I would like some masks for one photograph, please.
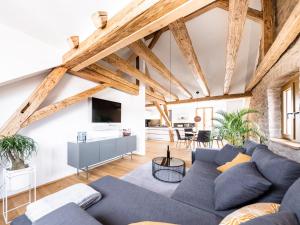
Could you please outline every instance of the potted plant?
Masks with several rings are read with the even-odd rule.
[[[10,166],[9,170],[17,170],[27,168],[28,166],[25,162],[25,160],[29,158],[35,151],[36,153],[36,145],[35,141],[31,138],[17,134],[16,135],[8,136],[4,136],[0,138],[0,158],[9,161],[11,164],[11,168]]]
[[[251,109],[243,109],[237,112],[233,112],[217,111],[218,117],[212,119],[218,123],[215,124],[215,128],[218,132],[220,136],[221,136],[231,144],[238,146],[243,146],[245,139],[250,137],[259,138],[260,140],[264,139],[264,135],[260,132],[257,125],[247,119],[247,116],[252,113],[258,113],[258,111]]]

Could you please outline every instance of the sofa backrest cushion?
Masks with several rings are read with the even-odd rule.
[[[257,201],[266,202],[270,202],[281,203],[282,199],[286,192],[289,188],[300,176],[300,164],[294,161],[288,159],[284,157],[278,155],[268,150],[260,149],[256,149],[252,157],[252,161],[254,161],[260,173],[269,180],[272,184],[272,186],[268,192],[260,199]]]
[[[254,151],[256,151],[254,150],[258,148],[263,149],[268,149],[268,147],[266,145],[257,143],[253,141],[249,140],[246,140],[244,144],[243,148],[245,148],[246,152],[244,152],[248,155],[252,156]]]
[[[222,165],[233,160],[238,154],[239,153],[245,153],[245,149],[241,147],[236,147],[232,145],[228,144],[226,144],[217,154],[215,158],[215,163],[219,165]]]
[[[294,183],[288,190],[284,196],[284,197],[281,204],[280,211],[287,211],[294,212],[297,216],[299,222],[300,220],[300,177],[298,180],[294,182]]]
[[[277,212],[279,213],[275,213],[259,217],[252,219],[245,223],[241,223],[244,225],[299,225],[298,221],[294,213],[288,212]]]
[[[246,203],[255,199],[263,194],[269,189],[272,184],[265,178],[259,173],[254,162],[247,162],[235,166],[226,171],[218,176],[215,180],[215,210],[228,210],[236,207],[241,206]]]

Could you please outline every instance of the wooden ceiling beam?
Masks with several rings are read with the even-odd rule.
[[[180,100],[174,101],[170,101],[165,104],[169,105],[182,104],[198,102],[213,101],[224,100],[235,99],[251,97],[253,95],[249,92],[241,94],[220,95],[222,96],[211,96],[198,98],[190,99]],[[152,107],[155,105],[151,104],[148,104],[147,107]]]
[[[273,7],[273,1],[271,0],[261,0],[262,7],[263,13],[262,35],[261,45],[260,48],[261,48],[260,55],[261,53],[260,58],[263,59],[263,58],[271,46],[274,40],[275,36],[275,13]]]
[[[300,32],[300,2],[298,2],[285,23],[281,30],[274,41],[272,45],[259,65],[256,70],[250,81],[246,87],[246,91],[251,91],[262,79],[266,74],[278,60],[281,56],[287,49],[294,40],[296,39]]]
[[[226,11],[229,11],[229,0],[216,0],[211,3],[184,17],[183,18],[184,22],[186,22],[191,20],[213,9],[218,8],[222,9]],[[262,11],[257,10],[249,7],[247,13],[247,18],[251,20],[262,24],[263,22],[263,15]],[[155,33],[153,33],[151,34],[146,36],[144,40],[148,40],[154,37]],[[162,33],[170,29],[166,26],[162,28],[159,30],[163,32]]]
[[[169,28],[171,31],[184,57],[191,68],[192,72],[192,74],[194,78],[200,87],[204,95],[205,96],[209,96],[210,94],[205,76],[203,71],[200,65],[196,54],[193,47],[192,42],[187,29],[185,25],[184,19],[180,19],[170,24],[169,23]]]
[[[136,88],[132,88],[119,82],[105,76],[94,71],[87,69],[85,69],[81,71],[70,71],[71,74],[90,81],[98,83],[105,83],[109,85],[110,87],[115,89],[126,93],[132,95],[138,95],[139,93],[139,92]]]
[[[138,40],[129,46],[130,48],[133,52],[155,68],[165,79],[170,80],[174,84],[185,94],[190,98],[194,97],[192,95],[183,85],[171,72],[151,50],[140,40]]]
[[[111,54],[103,59],[103,60],[112,65],[123,72],[134,77],[139,80],[152,87],[162,93],[167,95],[168,93],[169,95],[169,91],[167,90],[156,81],[146,75],[134,67],[128,62],[117,55],[115,54]],[[172,97],[174,97],[173,94]]]
[[[0,135],[4,136],[8,136],[16,134],[21,128],[22,123],[33,113],[34,113],[46,98],[53,89],[59,82],[67,70],[67,68],[61,67],[57,67],[51,71],[37,88],[33,92],[27,99],[16,111],[7,121],[0,130]]]
[[[213,0],[170,0],[133,0],[130,4],[108,21],[106,28],[102,30],[98,29],[96,31],[80,44],[78,49],[73,49],[64,54],[63,61],[64,66],[75,71],[78,71],[92,64],[126,46],[165,26],[179,18],[188,15],[197,10],[213,2]]]
[[[50,116],[57,112],[62,110],[68,107],[86,99],[90,97],[109,86],[108,84],[100,84],[100,85],[82,92],[73,96],[67,98],[63,100],[53,104],[49,105],[38,110],[31,115],[21,126],[22,128],[26,127],[34,122],[38,121],[42,119]]]
[[[244,25],[246,21],[246,17],[248,8],[249,0],[230,0],[229,5],[229,18],[228,35],[227,39],[226,60],[225,76],[224,83],[224,94],[228,94],[230,87],[232,78],[236,64],[237,56],[241,41],[243,32]]]

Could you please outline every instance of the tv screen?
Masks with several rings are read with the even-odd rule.
[[[92,98],[92,122],[95,123],[120,123],[121,121],[121,103],[104,100],[96,98]]]

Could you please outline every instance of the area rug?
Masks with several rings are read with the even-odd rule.
[[[139,186],[152,191],[163,195],[167,197],[171,197],[171,196],[177,187],[178,187],[179,183],[168,183],[160,181],[156,179],[152,176],[152,163],[150,162],[139,167],[133,171],[122,177],[121,178],[121,179]]]

